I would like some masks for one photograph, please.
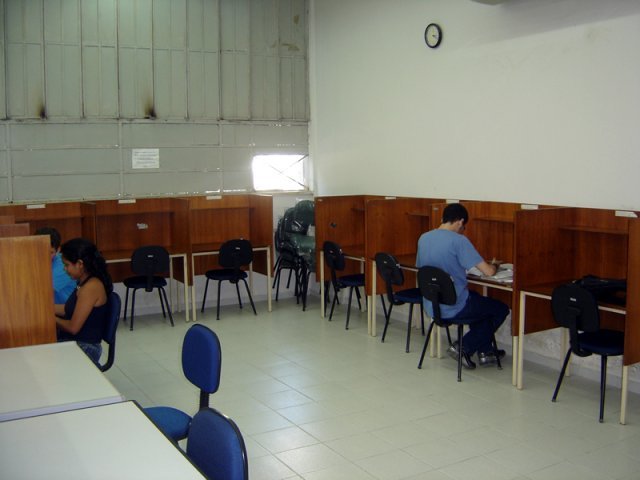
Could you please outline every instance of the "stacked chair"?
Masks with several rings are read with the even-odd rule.
[[[286,210],[284,216],[279,220],[274,239],[275,246],[278,256],[275,267],[273,288],[276,288],[276,302],[279,297],[280,282],[284,271],[288,271],[287,288],[289,288],[292,276],[294,277],[294,294],[298,302],[302,302],[304,311],[306,307],[306,296],[308,289],[308,284],[311,273],[315,272],[315,237],[311,234],[310,229],[315,226],[314,209],[314,201],[304,200],[299,202],[293,207]]]

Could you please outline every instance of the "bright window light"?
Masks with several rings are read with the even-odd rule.
[[[304,174],[304,160],[308,155],[286,155],[273,154],[269,155],[257,155],[253,157],[252,165],[254,189],[258,191],[280,190],[285,191],[298,191],[306,189]]]

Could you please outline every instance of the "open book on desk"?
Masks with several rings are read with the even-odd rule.
[[[499,265],[497,272],[491,276],[484,275],[477,267],[473,267],[467,271],[467,274],[476,277],[481,277],[479,278],[490,280],[501,283],[513,283],[513,264],[506,263]]]

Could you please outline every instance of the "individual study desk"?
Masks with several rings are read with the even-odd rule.
[[[8,421],[0,424],[0,478],[13,479],[141,479],[145,478],[162,479],[201,479],[205,478],[189,460],[150,420],[134,402],[125,402]]]
[[[3,421],[100,405],[121,402],[123,397],[97,368],[75,342],[63,342],[4,349],[0,349],[0,392],[0,421]],[[8,475],[1,478],[14,478]]]
[[[271,245],[266,245],[264,246],[252,246],[252,250],[255,252],[264,252],[266,257],[266,273],[267,289],[268,311],[272,312],[272,300],[271,277]],[[195,267],[195,257],[213,255],[219,255],[219,249],[214,250],[198,252],[193,252],[191,256],[191,271],[195,277],[196,270]],[[197,317],[197,310],[195,298],[196,298],[196,291],[195,282],[193,282],[191,297],[193,316],[193,321],[196,321]],[[252,263],[250,266],[250,288],[253,289],[252,274],[253,274]]]

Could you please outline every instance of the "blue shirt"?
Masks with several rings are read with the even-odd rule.
[[[442,269],[452,277],[456,291],[457,297],[456,305],[441,305],[441,313],[443,318],[451,318],[461,311],[465,305],[469,295],[467,285],[466,270],[481,263],[483,259],[469,240],[464,235],[444,229],[436,229],[422,234],[418,241],[416,264],[418,268],[424,266],[433,266]],[[433,313],[431,303],[425,299],[423,304],[431,317]]]
[[[71,278],[66,272],[60,254],[58,253],[52,258],[52,274],[53,278],[54,300],[54,304],[65,304],[67,300],[76,287],[76,281]]]

